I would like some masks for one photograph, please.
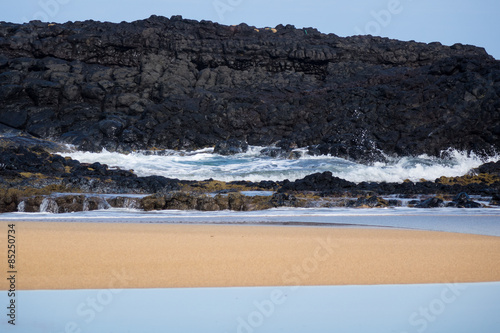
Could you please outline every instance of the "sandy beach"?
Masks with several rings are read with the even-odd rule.
[[[500,281],[500,237],[411,230],[316,227],[144,224],[35,222],[15,222],[17,287],[24,290],[39,289],[149,288],[247,286],[339,285],[398,284]],[[7,225],[13,222],[0,222],[1,248],[7,249]],[[6,255],[1,263],[2,271],[8,271]],[[1,279],[0,290],[8,289],[7,280]]]

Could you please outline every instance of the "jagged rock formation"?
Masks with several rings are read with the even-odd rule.
[[[500,147],[500,64],[480,48],[458,44],[450,47],[435,43],[404,42],[369,36],[341,38],[333,34],[322,34],[313,28],[301,29],[281,25],[273,29],[258,29],[245,25],[225,26],[210,22],[152,16],[147,20],[117,24],[90,21],[61,24],[34,22],[24,25],[0,23],[0,123],[38,137],[72,143],[85,150],[105,149],[122,151],[153,148],[192,149],[210,146],[229,140],[238,140],[253,145],[268,145],[285,142],[302,147],[309,146],[312,154],[329,154],[368,162],[381,158],[379,150],[403,155],[425,153],[436,155],[450,147],[487,154]]]

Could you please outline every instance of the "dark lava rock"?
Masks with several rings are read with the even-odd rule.
[[[0,189],[0,213],[9,212],[13,212],[17,211],[17,208],[20,201],[19,195],[18,195],[17,191],[11,191],[3,189]]]
[[[500,206],[500,195],[497,193],[495,193],[492,197],[491,201],[488,203],[491,205]]]
[[[467,193],[463,192],[455,196],[452,202],[452,205],[458,208],[481,208],[482,206],[481,204],[476,202],[472,201]]]
[[[248,151],[248,145],[246,142],[234,139],[229,140],[217,143],[214,148],[214,153],[216,153],[222,155],[234,155],[240,153],[244,153]]]
[[[284,206],[289,207],[295,207],[296,203],[297,200],[295,196],[289,194],[281,193],[274,193],[271,199],[271,204],[275,207],[282,207]]]
[[[281,193],[289,191],[322,191],[325,195],[328,194],[342,193],[355,187],[355,183],[350,182],[340,178],[333,176],[331,172],[327,171],[321,173],[316,173],[297,180],[293,182],[288,181],[284,181],[282,187],[277,191]]]
[[[110,139],[116,138],[120,135],[123,129],[123,124],[116,120],[108,119],[102,121],[98,123],[99,130],[108,138],[112,138]]]
[[[126,151],[141,149],[194,149],[213,146],[230,138],[253,145],[270,146],[279,141],[285,145],[275,145],[286,150],[286,146],[309,147],[312,154],[329,154],[367,163],[384,159],[382,154],[417,155],[423,153],[435,155],[448,148],[491,154],[500,148],[500,116],[498,99],[500,95],[500,63],[480,48],[458,44],[449,47],[436,43],[426,44],[369,36],[339,37],[333,34],[322,34],[314,29],[296,29],[292,26],[279,25],[274,30],[256,29],[245,24],[226,26],[210,22],[153,16],[145,20],[118,24],[92,21],[51,24],[34,21],[26,24],[0,23],[0,123],[43,139],[49,138],[73,144],[82,150],[99,151],[104,147],[109,150]],[[220,145],[220,152],[229,154],[245,150],[244,145]]]
[[[368,164],[376,162],[380,162],[387,161],[381,150],[377,149],[375,139],[368,136],[365,132],[361,133],[353,133],[330,137],[322,140],[324,141],[320,144],[308,147],[308,153],[311,155],[329,155]]]
[[[500,176],[500,161],[496,161],[498,162],[492,162],[486,163],[477,168],[473,169],[472,172],[476,174],[479,174],[484,173],[493,175]]]
[[[386,200],[376,196],[371,196],[367,197],[361,197],[356,200],[352,205],[353,207],[364,208],[380,208],[387,207],[390,205],[389,204]]]
[[[161,176],[138,177],[131,171],[116,169],[111,169],[106,165],[97,162],[92,164],[83,163],[55,154],[49,154],[42,147],[36,146],[31,149],[20,146],[18,147],[0,147],[0,179],[6,180],[10,187],[15,186],[19,188],[28,187],[40,188],[52,184],[56,184],[83,192],[104,193],[165,193],[180,189],[179,180],[166,178]]]
[[[108,209],[112,207],[123,208],[140,208],[140,198],[116,197],[102,197],[95,195],[90,196],[74,194],[58,194],[56,195],[39,195],[23,198],[18,205],[19,211],[26,212],[45,212],[57,214],[58,213],[64,213],[90,211],[101,209]]]
[[[35,149],[39,150],[41,149],[48,152],[64,152],[68,150],[67,146],[52,141],[40,139],[26,133],[22,131],[0,124],[0,147],[7,148],[15,148],[22,147],[30,149]]]
[[[443,200],[439,198],[433,197],[420,202],[414,205],[415,208],[433,208],[444,207],[444,202]]]

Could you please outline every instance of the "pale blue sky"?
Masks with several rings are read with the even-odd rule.
[[[274,26],[281,23],[294,25],[298,27],[315,27],[325,33],[334,33],[340,36],[347,36],[359,34],[370,34],[405,40],[413,40],[425,42],[439,41],[446,45],[451,45],[455,43],[471,44],[483,47],[493,56],[500,60],[500,0],[494,0],[308,0],[143,0],[139,1],[131,0],[110,1],[102,0],[4,0],[0,14],[0,20],[19,23],[35,19],[54,22],[61,22],[91,19],[111,22],[130,21],[146,18],[153,14],[166,16],[181,15],[185,18],[214,21],[224,24],[237,24],[242,22],[259,27]]]

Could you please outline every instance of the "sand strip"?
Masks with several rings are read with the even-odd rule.
[[[264,286],[432,283],[500,281],[500,237],[406,230],[308,227],[145,224],[34,222],[15,222],[16,236],[16,289],[154,288],[185,287]],[[7,231],[9,222],[0,222],[0,247],[4,254],[0,258],[0,266],[4,275],[9,270],[7,266]],[[8,280],[0,279],[0,289],[8,290]]]

